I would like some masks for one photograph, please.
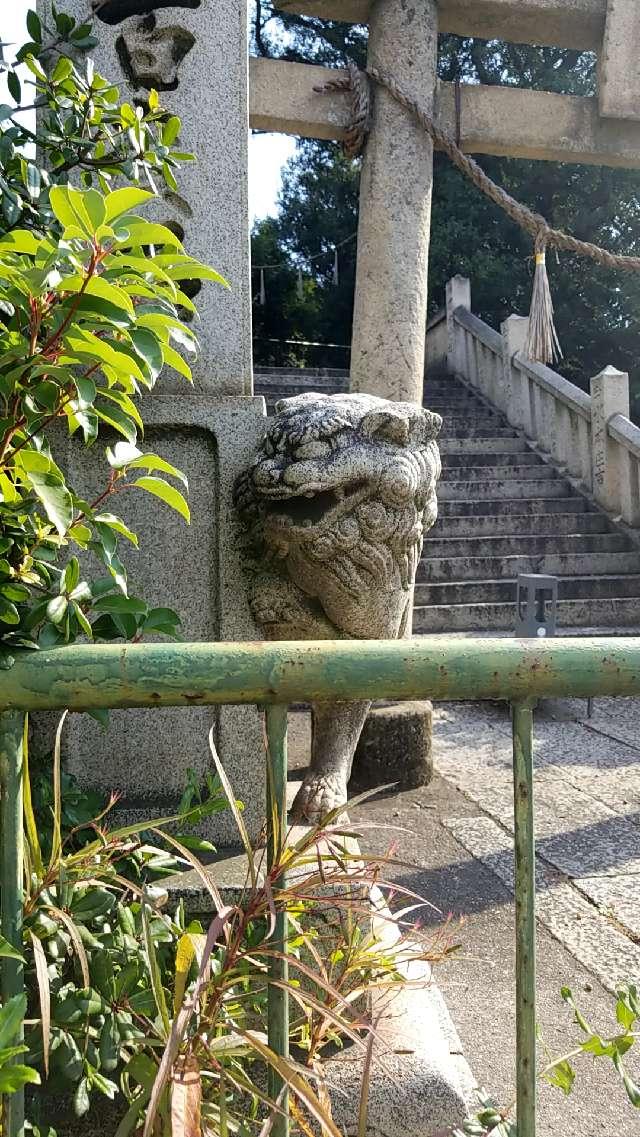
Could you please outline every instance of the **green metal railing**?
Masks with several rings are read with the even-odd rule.
[[[441,638],[407,641],[366,641],[69,646],[48,651],[22,653],[0,679],[0,778],[2,841],[2,935],[21,950],[23,866],[22,855],[22,740],[24,712],[37,710],[230,704],[247,703],[265,706],[271,765],[268,781],[269,819],[268,860],[273,866],[286,827],[287,705],[300,700],[405,698],[509,700],[513,709],[516,932],[517,1102],[519,1137],[536,1137],[535,941],[535,856],[533,790],[533,708],[538,698],[640,695],[640,638],[533,641]],[[286,992],[273,985],[269,1000],[269,1041],[276,1053],[287,1054],[289,1011]],[[24,1102],[20,1093],[5,1098],[5,1137],[24,1137]],[[2,959],[2,994],[5,999],[24,989],[22,965],[12,959]],[[274,1127],[274,1137],[287,1137],[288,1105],[284,1086],[273,1076],[269,1087],[285,1108]],[[286,946],[286,914],[280,915],[275,935],[284,955]],[[272,960],[273,979],[286,977],[286,962]]]

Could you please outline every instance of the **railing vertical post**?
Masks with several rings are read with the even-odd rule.
[[[621,489],[624,476],[627,472],[621,462],[621,448],[608,433],[608,421],[618,413],[629,419],[630,408],[629,378],[627,373],[618,371],[612,367],[605,367],[598,375],[591,379],[592,471],[592,488],[595,499],[606,510],[615,514],[620,513],[622,505]]]
[[[528,398],[527,377],[514,365],[514,355],[523,351],[527,340],[529,323],[528,317],[521,317],[513,313],[500,325],[503,342],[503,355],[502,359],[505,412],[509,423],[518,428],[524,428],[527,421],[525,397]]]
[[[454,314],[457,308],[461,307],[471,310],[471,293],[470,280],[460,275],[456,275],[446,283],[446,310],[448,345],[447,350],[447,367],[450,375],[460,375],[464,378],[471,379],[468,370],[466,356],[466,331],[455,322]]]
[[[22,952],[23,872],[23,748],[24,712],[6,711],[0,714],[0,806],[1,852],[0,884],[1,888],[1,928],[3,937],[17,950]],[[24,1137],[24,1091],[20,1090],[14,1094],[3,1096],[3,1133],[8,1137]],[[24,991],[24,971],[22,961],[10,958],[0,960],[2,1003]],[[22,1035],[15,1043],[22,1042]]]
[[[516,943],[516,1028],[517,1050],[517,1115],[518,1137],[535,1137],[536,1125],[536,1046],[535,849],[533,795],[533,712],[530,702],[517,702],[512,705],[513,727],[514,796]]]
[[[267,863],[269,872],[280,859],[286,835],[287,815],[287,706],[275,705],[266,708],[266,724],[268,747],[267,778]],[[268,995],[268,1040],[270,1048],[278,1055],[287,1058],[289,1054],[289,997],[287,991],[273,982],[286,983],[288,979],[287,946],[287,911],[278,911],[272,944],[275,951],[282,954],[281,958],[272,957],[269,964],[270,980]],[[281,1078],[274,1069],[269,1068],[269,1093],[273,1100],[279,1100],[282,1112],[276,1116],[272,1131],[274,1137],[289,1137],[289,1108],[288,1093]],[[277,882],[280,887],[285,883],[281,874]]]

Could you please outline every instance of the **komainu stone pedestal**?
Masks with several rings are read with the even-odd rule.
[[[433,774],[432,735],[433,708],[430,702],[417,700],[372,707],[364,724],[355,752],[351,780],[356,791],[392,784],[401,791],[428,785]]]

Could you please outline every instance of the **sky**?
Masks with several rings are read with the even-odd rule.
[[[275,134],[250,135],[249,146],[249,201],[251,221],[275,212],[277,195],[280,187],[282,165],[295,151],[295,140],[287,136]],[[22,43],[26,38],[25,18],[28,7],[35,7],[35,0],[0,0],[3,11],[0,15],[0,39],[4,42]],[[4,99],[3,87],[0,85],[0,102]]]

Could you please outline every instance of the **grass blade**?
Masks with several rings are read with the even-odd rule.
[[[82,973],[84,987],[88,989],[91,985],[89,970],[88,959],[77,927],[72,918],[65,912],[61,909],[53,905],[49,905],[49,909],[65,926],[72,940],[80,965]]]
[[[62,732],[68,712],[66,709],[61,716],[56,731],[53,760],[53,789],[54,793],[53,816],[53,831],[51,857],[49,863],[49,872],[57,864],[61,851],[62,804],[61,795],[61,748]]]
[[[200,998],[201,991],[206,977],[209,960],[214,947],[225,928],[228,919],[235,909],[228,906],[220,911],[212,921],[207,934],[207,938],[194,990],[189,1000],[184,1004],[172,1023],[170,1035],[164,1050],[160,1064],[152,1089],[144,1124],[143,1137],[152,1137],[155,1122],[163,1092],[169,1080],[181,1043]]]
[[[209,733],[209,745],[219,779],[223,788],[237,827],[248,861],[248,867],[253,891],[257,890],[257,876],[254,861],[254,851],[249,836],[230,782],[218,755],[214,740],[214,728],[212,727]]]
[[[25,713],[23,735],[23,805],[25,826],[32,865],[37,877],[42,880],[44,873],[44,866],[36,821],[33,808],[28,753],[28,715]]]
[[[199,1063],[191,1056],[184,1059],[173,1072],[171,1094],[171,1137],[201,1137],[201,1120],[202,1086]]]
[[[46,956],[41,941],[31,931],[30,933],[33,949],[40,1004],[43,1047],[43,1056],[45,1072],[47,1078],[49,1073],[49,1058],[51,1035],[51,995]]]
[[[169,1039],[170,1029],[170,1020],[154,945],[151,933],[148,914],[149,908],[149,903],[145,895],[142,905],[141,911],[145,949],[153,994],[162,1022],[165,1034],[165,1041]]]

